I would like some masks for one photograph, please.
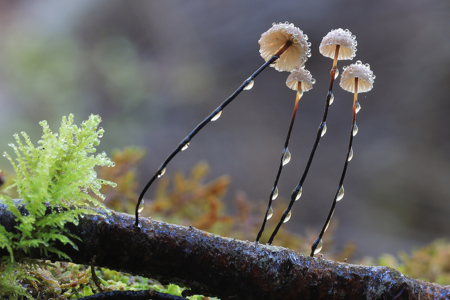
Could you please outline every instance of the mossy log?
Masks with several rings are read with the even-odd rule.
[[[223,237],[189,227],[180,226],[146,218],[141,218],[141,228],[134,228],[134,216],[97,209],[98,215],[87,215],[81,218],[78,225],[67,225],[68,230],[82,240],[76,242],[78,251],[67,245],[55,245],[58,249],[68,254],[74,263],[89,265],[95,256],[95,265],[156,279],[162,283],[173,283],[188,287],[192,293],[215,296],[221,299],[393,299],[450,299],[450,286],[442,286],[410,278],[391,268],[360,266],[301,255],[289,249],[264,245]],[[14,231],[15,223],[13,215],[0,203],[0,223],[9,231]],[[55,256],[46,257],[36,251],[30,256],[41,259],[58,260]],[[0,249],[0,255],[9,255],[5,249]],[[20,213],[27,213],[21,206]]]

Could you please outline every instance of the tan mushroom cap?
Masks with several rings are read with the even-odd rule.
[[[260,55],[267,61],[283,47],[287,41],[291,41],[292,45],[288,48],[272,66],[279,71],[292,71],[294,68],[302,66],[307,60],[310,55],[310,43],[307,42],[307,36],[303,32],[303,31],[293,25],[294,24],[284,23],[275,24],[267,31],[263,33],[259,41],[260,47]]]
[[[311,90],[313,87],[314,82],[315,84],[315,79],[313,79],[311,74],[310,71],[306,70],[302,67],[303,68],[298,68],[294,69],[288,77],[286,81],[286,85],[291,89],[293,90],[297,90],[298,88],[298,82],[301,82],[301,90],[304,92]]]
[[[338,45],[340,45],[338,60],[350,60],[354,58],[356,54],[357,49],[356,48],[357,44],[356,39],[348,29],[344,30],[340,28],[331,31],[323,38],[319,48],[320,53],[325,56],[334,59],[336,47]]]
[[[376,77],[368,64],[363,65],[361,61],[357,61],[356,63],[344,68],[344,70],[341,76],[340,85],[344,90],[354,93],[355,91],[355,78],[358,78],[358,93],[366,92],[370,91],[373,87],[374,80]]]

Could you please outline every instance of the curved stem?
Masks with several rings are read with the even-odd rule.
[[[256,242],[259,242],[265,227],[265,225],[268,219],[268,215],[271,208],[274,197],[274,193],[277,188],[278,181],[282,171],[283,166],[287,163],[284,163],[285,157],[289,151],[288,148],[291,133],[295,119],[299,101],[303,94],[301,86],[301,82],[298,82],[297,94],[292,115],[285,142],[278,170],[272,190],[269,197],[269,201],[268,205],[262,225],[256,239]]]
[[[269,239],[268,244],[272,244],[273,241],[280,228],[285,221],[287,216],[291,210],[293,205],[298,198],[298,195],[301,191],[303,185],[308,173],[314,157],[317,148],[320,140],[323,134],[323,131],[326,125],[326,120],[331,99],[332,95],[332,90],[335,78],[337,67],[337,60],[339,52],[340,46],[338,44],[335,51],[335,57],[333,61],[333,65],[330,74],[330,81],[324,111],[321,122],[317,131],[316,138],[311,151],[310,155],[303,173],[301,178],[298,184],[291,194],[291,199],[288,205],[281,218]]]
[[[355,78],[355,88],[353,105],[352,124],[350,133],[350,137],[348,147],[347,154],[343,170],[335,196],[330,210],[326,220],[318,237],[312,246],[312,248],[310,256],[313,257],[318,246],[324,234],[328,227],[334,212],[336,204],[338,200],[338,196],[340,196],[344,181],[349,160],[349,156],[352,151],[352,143],[354,135],[354,130],[356,125],[355,120],[356,122],[356,108],[358,88],[358,78]]]
[[[258,69],[228,98],[205,119],[185,138],[181,142],[166,159],[152,177],[147,183],[139,196],[135,211],[135,226],[139,226],[139,208],[145,194],[156,178],[160,177],[165,173],[165,169],[168,164],[192,139],[199,131],[217,115],[221,113],[223,109],[235,99],[245,88],[249,84],[268,66],[273,63],[292,45],[292,41],[288,41],[274,56],[266,62]]]

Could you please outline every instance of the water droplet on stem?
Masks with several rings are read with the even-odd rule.
[[[353,150],[354,149],[350,148],[350,151],[349,151],[347,160],[350,161],[352,160],[353,156]]]
[[[356,124],[356,123],[353,124],[352,135],[354,136],[358,133],[358,129],[359,130],[357,125]]]
[[[339,75],[339,71],[340,70],[336,69],[334,78],[336,79]]]
[[[325,122],[324,121],[321,131],[321,136],[322,138],[325,134],[327,130],[327,127]]]
[[[276,186],[273,191],[272,198],[270,199],[275,200],[278,196],[278,189]]]
[[[330,105],[334,102],[334,95],[332,92],[331,94],[329,102],[329,106]]]
[[[288,222],[291,218],[292,214],[291,215],[291,211],[289,211],[286,217],[283,222],[284,223]]]
[[[158,178],[162,177],[165,173],[166,172],[166,168],[164,168],[159,172],[158,177]]]
[[[301,189],[299,189],[295,198],[295,201],[298,201],[300,198],[302,194],[302,187],[299,188]]]
[[[322,239],[320,239],[314,251],[314,254],[317,254],[321,252],[323,246],[323,242]]]
[[[189,147],[190,143],[189,142],[187,143],[182,147],[181,151],[184,151]]]
[[[344,196],[344,186],[341,186],[338,193],[337,198],[336,196],[336,201],[340,201]]]
[[[291,154],[288,148],[286,148],[283,154],[282,163],[283,166],[290,162],[291,158]]]
[[[219,111],[217,114],[212,117],[211,121],[215,121],[219,119],[222,113],[222,111]]]
[[[138,213],[141,213],[143,211],[144,207],[144,200],[143,198],[138,208]]]
[[[360,103],[358,102],[356,102],[355,107],[355,113],[358,113],[360,111],[361,107]]]
[[[254,80],[249,81],[246,85],[245,84],[244,90],[248,90],[252,89],[252,88],[254,85]]]
[[[269,220],[273,215],[273,211],[272,207],[270,207],[267,215],[266,220]]]

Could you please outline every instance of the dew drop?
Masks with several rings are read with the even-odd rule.
[[[302,188],[301,186],[297,193],[295,200],[296,201],[298,201],[300,198],[302,194]]]
[[[359,102],[356,102],[355,107],[355,113],[357,113],[361,110],[361,106]]]
[[[162,177],[165,173],[166,172],[166,168],[164,168],[159,172],[158,177],[158,178]]]
[[[278,196],[278,189],[276,186],[273,190],[272,198],[270,199],[275,200]]]
[[[358,61],[356,61],[357,66],[358,65],[362,65],[362,63],[359,59]]]
[[[266,220],[269,220],[273,215],[273,211],[272,207],[270,207],[267,215]]]
[[[339,75],[339,69],[336,69],[334,78],[336,79]]]
[[[329,102],[329,106],[330,105],[334,102],[334,95],[332,92],[331,94]]]
[[[327,130],[327,127],[325,122],[324,121],[321,131],[321,136],[322,138],[325,134]]]
[[[344,196],[344,186],[341,186],[338,193],[337,198],[336,196],[336,201],[340,201]]]
[[[141,213],[143,211],[144,207],[144,200],[143,198],[138,208],[138,213]]]
[[[348,159],[346,160],[351,161],[353,157],[353,150],[351,147],[348,155]]]
[[[246,85],[245,84],[244,90],[248,90],[252,89],[252,88],[254,85],[254,80],[249,81]]]
[[[291,154],[288,148],[286,148],[284,152],[282,160],[282,164],[283,166],[289,163],[291,159]]]
[[[322,239],[320,239],[317,245],[317,246],[314,251],[314,254],[317,254],[321,252],[323,245],[323,243]]]
[[[291,218],[292,215],[291,212],[290,210],[283,222],[284,223],[288,222]]]
[[[215,121],[219,119],[222,113],[222,111],[220,111],[215,115],[214,116],[211,120],[211,121]]]
[[[189,147],[190,143],[189,142],[187,143],[182,147],[181,151],[184,151]]]
[[[356,123],[354,123],[352,131],[352,135],[355,136],[358,132],[358,125],[357,127]]]

